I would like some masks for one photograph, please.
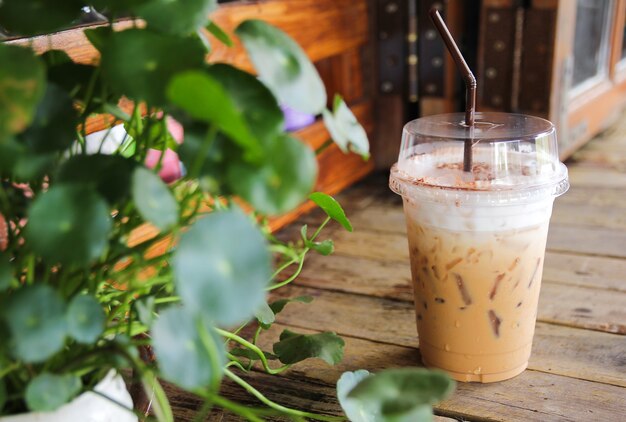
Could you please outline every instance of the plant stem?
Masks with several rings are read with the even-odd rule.
[[[320,421],[336,422],[347,420],[343,417],[325,415],[321,415],[289,408],[276,403],[270,400],[244,380],[229,370],[224,368],[224,374],[229,378],[239,385],[256,398],[269,407],[289,415],[308,418]]]
[[[196,157],[190,170],[189,179],[195,179],[198,177],[207,154],[216,136],[217,132],[217,128],[213,125],[211,125],[207,134]]]
[[[207,332],[202,323],[199,320],[196,325],[200,338],[209,359],[212,368],[211,391],[218,391],[221,378],[221,371],[222,369],[218,358],[219,354],[217,346],[212,336]]]
[[[274,375],[279,373],[291,367],[291,365],[284,365],[276,369],[273,369],[270,367],[266,357],[262,350],[257,346],[253,344],[239,336],[225,330],[214,328],[219,334],[244,346],[251,350],[258,355],[262,363],[264,370],[268,373]]]

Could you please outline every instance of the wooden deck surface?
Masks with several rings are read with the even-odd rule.
[[[459,383],[453,396],[435,408],[439,421],[626,421],[626,118],[621,123],[578,152],[568,164],[572,186],[568,193],[557,199],[551,223],[533,351],[528,370],[511,380],[492,384]],[[412,300],[407,242],[400,198],[388,191],[386,174],[374,175],[338,196],[355,228],[354,233],[347,233],[334,224],[324,235],[335,240],[336,252],[331,256],[310,255],[301,277],[291,285],[277,291],[280,296],[312,295],[316,299],[309,305],[295,304],[288,306],[261,345],[269,347],[284,327],[304,332],[335,331],[346,340],[345,359],[335,368],[317,360],[302,363],[278,377],[255,372],[246,378],[279,403],[312,411],[339,414],[334,385],[342,372],[362,368],[375,371],[390,367],[421,366]],[[296,238],[301,223],[312,225],[321,221],[321,213],[312,213],[284,230],[281,235]],[[222,390],[233,399],[252,404],[254,400],[226,382]],[[177,407],[180,421],[185,419],[185,409],[195,408],[194,401],[183,397]],[[239,420],[231,416],[214,413],[209,420],[216,421]]]

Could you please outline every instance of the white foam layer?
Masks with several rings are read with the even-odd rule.
[[[457,202],[451,202],[420,201],[420,197],[412,198],[404,196],[404,207],[406,218],[412,220],[421,225],[436,227],[452,231],[465,232],[505,232],[534,227],[546,223],[551,216],[554,197],[548,197],[538,201],[508,205],[495,206],[491,205],[480,205]]]

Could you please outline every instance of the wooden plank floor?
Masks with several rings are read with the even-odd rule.
[[[533,352],[528,370],[511,380],[493,384],[459,384],[453,397],[435,408],[439,420],[492,421],[626,421],[626,117],[621,123],[593,141],[568,163],[572,187],[568,193],[557,199],[551,223]],[[343,371],[361,368],[376,371],[387,367],[421,366],[411,292],[406,235],[400,199],[387,189],[387,176],[378,173],[338,196],[355,226],[355,233],[347,233],[335,225],[323,235],[336,241],[336,253],[328,257],[311,255],[300,278],[291,285],[278,291],[276,295],[290,297],[307,294],[316,297],[311,305],[295,304],[288,306],[278,319],[278,323],[262,341],[262,346],[269,347],[285,327],[308,333],[331,329],[346,339],[345,359],[334,368],[316,360],[302,363],[278,377],[254,372],[248,379],[278,402],[300,408],[338,415],[340,410],[335,398],[334,384]],[[321,213],[311,213],[283,231],[280,236],[297,239],[300,224],[314,225],[322,220]],[[255,402],[234,386],[224,383],[224,393],[247,404]],[[222,421],[238,420],[231,416],[214,413],[209,420]],[[182,403],[178,409],[195,408],[193,403]],[[185,420],[185,413],[181,410],[178,419]]]

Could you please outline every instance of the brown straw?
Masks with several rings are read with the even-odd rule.
[[[474,115],[476,103],[476,96],[477,84],[476,79],[466,62],[452,36],[437,9],[433,7],[429,12],[430,17],[441,36],[457,66],[461,74],[466,85],[466,99],[465,124],[471,128],[474,126]],[[472,170],[472,140],[465,140],[464,151],[464,163],[463,167],[464,171],[469,172]]]

